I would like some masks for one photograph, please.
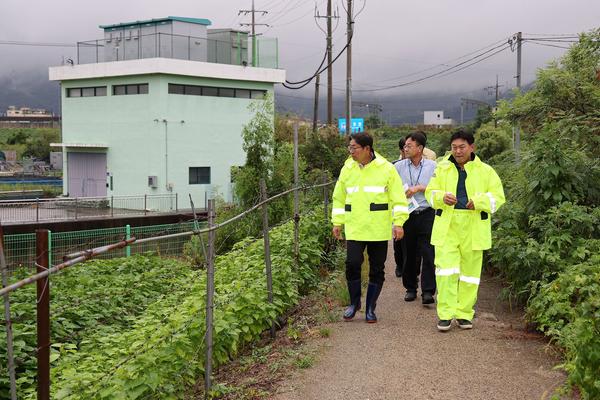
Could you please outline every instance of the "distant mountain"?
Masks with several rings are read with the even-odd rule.
[[[48,69],[41,68],[30,71],[14,71],[7,75],[0,78],[0,114],[4,112],[11,105],[46,109],[60,115],[60,102],[59,83],[48,81]],[[443,110],[445,117],[460,122],[460,94],[441,92],[426,94],[389,96],[373,98],[355,97],[355,101],[381,105],[383,109],[381,116],[387,123],[393,125],[423,123],[423,111],[432,111]],[[314,100],[307,92],[297,93],[277,86],[275,98],[277,111],[283,113],[288,112],[312,119]],[[337,93],[333,106],[334,118],[343,117],[345,113],[345,99],[343,93]],[[319,120],[323,122],[326,118],[326,94],[322,91],[320,96],[319,113]],[[476,109],[472,106],[465,108],[463,118],[466,123],[476,117]],[[353,107],[353,116],[358,117],[365,117],[369,114],[366,108]],[[477,100],[493,103],[489,97],[480,96]],[[529,90],[533,84],[525,85],[523,90]]]
[[[461,112],[461,94],[445,92],[438,93],[390,96],[377,98],[354,98],[355,101],[359,101],[363,103],[378,104],[382,106],[381,118],[391,125],[412,124],[423,123],[423,111],[444,111],[444,117],[460,122]],[[275,96],[277,110],[283,113],[287,112],[294,113],[312,120],[314,105],[314,98],[305,97],[292,91],[277,87]],[[338,94],[333,103],[333,109],[334,119],[345,115],[345,100],[343,96]],[[475,118],[477,111],[476,107],[471,105],[463,109],[463,122],[469,122]],[[323,122],[326,118],[326,95],[321,91],[319,109],[319,120]],[[365,117],[369,114],[366,108],[353,106],[353,117]],[[473,98],[493,105],[493,99],[484,95]],[[500,96],[501,99],[512,98],[512,91]],[[524,92],[530,90],[534,84],[523,85]]]
[[[9,105],[20,106],[24,106],[34,108],[44,108],[56,114],[60,114],[60,99],[59,84],[48,80],[48,69],[37,69],[33,71],[23,72],[11,72],[10,74],[0,77],[0,113],[4,113]]]

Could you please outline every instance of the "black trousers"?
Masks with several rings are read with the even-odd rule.
[[[385,279],[384,272],[385,263],[387,256],[388,241],[359,241],[347,240],[346,279],[352,281],[361,279],[361,267],[364,260],[364,251],[366,246],[369,261],[369,282],[382,285]]]
[[[419,214],[411,213],[408,220],[404,223],[404,242],[406,253],[406,261],[403,272],[402,277],[403,284],[408,292],[416,292],[419,285],[419,274],[421,277],[421,292],[426,293],[435,294],[436,286],[434,260],[434,247],[430,242],[435,213],[433,209],[430,208]]]
[[[394,256],[396,267],[396,269],[402,272],[404,270],[404,266],[406,262],[406,251],[405,246],[403,238],[402,240],[394,240],[393,243],[394,252]]]

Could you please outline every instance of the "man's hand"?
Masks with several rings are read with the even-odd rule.
[[[413,196],[415,194],[419,192],[424,192],[426,188],[425,186],[421,185],[417,185],[408,188],[405,193],[406,197],[409,198]]]
[[[393,226],[393,237],[395,241],[401,240],[402,239],[404,235],[404,231],[402,227],[398,226]]]
[[[467,209],[472,210],[474,210],[475,207],[474,206],[473,200],[469,200],[467,204],[466,205]]]
[[[457,203],[457,199],[452,193],[446,192],[443,198],[444,203],[451,206],[456,204]]]
[[[340,226],[333,226],[332,232],[334,237],[338,240],[342,240],[342,227]]]

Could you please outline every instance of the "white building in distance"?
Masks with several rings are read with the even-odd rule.
[[[452,119],[444,118],[444,111],[424,111],[424,125],[431,125],[439,127],[447,125],[454,125],[454,121]]]

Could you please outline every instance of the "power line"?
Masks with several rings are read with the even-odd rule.
[[[529,43],[536,45],[550,47],[562,49],[570,49],[570,47],[568,47],[556,45],[545,43],[539,43],[535,41],[528,40]]]
[[[506,38],[502,39],[481,48],[461,56],[452,59],[425,69],[408,74],[401,76],[373,82],[371,83],[380,83],[392,81],[409,77],[421,74],[428,71],[441,67],[445,66],[446,67],[451,63],[458,60],[465,58],[489,48],[489,47],[498,45],[502,43],[502,44],[506,43]]]
[[[0,45],[7,45],[24,46],[47,47],[76,47],[76,45],[72,44],[62,43],[40,42],[15,41],[0,41]]]
[[[415,84],[436,77],[443,77],[455,73],[487,59],[503,51],[510,47],[506,42],[501,45],[494,47],[467,60],[452,66],[446,69],[415,80],[385,87],[372,89],[357,89],[356,92],[373,92],[392,89]],[[495,50],[496,51],[481,59],[481,57]],[[456,69],[456,68],[463,66],[462,68]]]

